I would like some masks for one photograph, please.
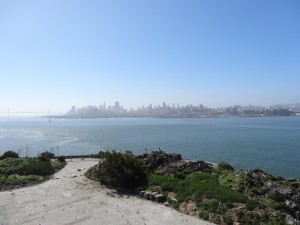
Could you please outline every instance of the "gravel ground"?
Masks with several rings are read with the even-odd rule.
[[[101,186],[98,182],[90,180],[83,176],[84,172],[99,161],[95,159],[73,159],[68,161],[68,163],[66,167],[54,175],[52,179],[38,185],[9,191],[0,192],[0,225],[58,225],[62,224],[67,225],[79,224],[94,225],[98,224],[109,225],[126,225],[130,224],[141,225],[156,225],[169,224],[173,225],[186,224],[200,225],[211,224],[196,218],[182,214],[172,209],[156,203],[131,196],[120,196],[114,193],[114,191]]]

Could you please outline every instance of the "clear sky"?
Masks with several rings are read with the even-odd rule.
[[[134,1],[96,0],[18,0],[0,0],[0,111],[49,111],[66,112],[73,104],[78,107],[102,104],[105,100],[107,105],[113,105],[116,100],[127,108],[150,104],[174,103],[182,105],[191,104],[203,104],[210,107],[239,104],[244,105],[270,105],[278,103],[295,103],[300,95],[300,0],[253,0],[249,1],[231,0],[138,0]]]

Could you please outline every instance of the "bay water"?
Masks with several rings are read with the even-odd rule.
[[[0,154],[8,150],[16,151],[22,156],[35,156],[44,151],[51,151],[58,155],[72,155],[97,153],[101,150],[131,150],[136,154],[148,153],[159,148],[169,153],[180,153],[185,159],[196,159],[213,162],[225,161],[236,168],[249,169],[260,168],[278,176],[300,178],[300,117],[268,117],[246,118],[233,117],[229,118],[170,119],[156,118],[118,118],[84,119],[52,119],[52,123],[45,118],[0,118]]]

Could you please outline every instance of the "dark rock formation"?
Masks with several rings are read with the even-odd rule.
[[[163,195],[156,192],[142,191],[140,193],[140,197],[144,198],[148,200],[154,201],[160,203],[162,203],[166,201],[166,197]]]
[[[208,171],[212,169],[214,165],[213,164],[202,161],[196,160],[181,160],[181,161],[169,164],[168,167],[168,169],[175,169],[179,172],[190,171],[188,172],[195,171]]]
[[[152,151],[152,153],[150,154],[144,154],[140,156],[136,156],[139,158],[143,160],[148,168],[152,170],[154,170],[160,167],[163,167],[171,163],[178,162],[183,159],[182,158],[181,156],[182,155],[173,153],[174,154],[169,154],[161,150],[157,150],[159,151]]]
[[[300,198],[299,191],[297,191],[299,184],[296,180],[285,180],[282,178],[273,176],[265,171],[259,169],[255,169],[257,170],[250,171],[250,177],[253,187],[258,187],[264,195],[273,200],[277,202],[285,202],[286,207],[280,210],[290,213],[290,217],[286,219],[289,224],[298,224],[298,222],[291,222],[295,220],[299,220],[300,202]]]
[[[145,165],[151,170],[155,170],[159,168],[163,169],[165,175],[174,175],[174,173],[189,172],[198,171],[211,172],[211,171],[214,166],[213,164],[198,160],[183,160],[180,154],[169,154],[161,150],[157,150],[159,151],[152,151],[151,154],[145,154],[138,156],[137,157],[145,162]]]

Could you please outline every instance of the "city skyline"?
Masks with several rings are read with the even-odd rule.
[[[122,106],[118,100],[112,105],[106,105],[105,101],[102,105],[96,106],[89,105],[85,107],[79,108],[73,105],[68,112],[62,115],[54,116],[58,118],[112,118],[110,117],[127,118],[145,117],[156,118],[196,118],[219,117],[235,116],[250,117],[257,116],[261,117],[270,116],[300,116],[300,103],[285,105],[276,105],[267,107],[247,105],[247,106],[236,105],[228,107],[209,108],[202,104],[181,106],[174,103],[170,105],[165,102],[160,105],[154,105],[150,104],[146,106],[144,105],[135,109],[133,108],[127,109]],[[48,116],[50,119],[51,115]]]
[[[17,111],[9,109],[6,111],[0,111],[0,118],[21,117],[35,117],[39,116],[46,117],[61,117],[78,115],[87,113],[92,112],[108,112],[104,117],[114,117],[114,112],[120,113],[126,113],[122,116],[126,117],[131,116],[126,114],[127,113],[138,113],[134,116],[142,115],[140,116],[145,117],[144,113],[149,110],[153,112],[162,112],[161,110],[184,109],[191,109],[200,110],[202,114],[202,112],[217,113],[221,113],[218,116],[222,115],[230,110],[247,111],[247,110],[254,111],[257,113],[261,111],[270,110],[286,109],[298,115],[300,114],[300,103],[280,104],[269,105],[265,106],[248,104],[249,105],[241,105],[237,104],[225,106],[221,106],[211,107],[204,105],[200,103],[196,104],[185,104],[181,105],[178,103],[174,103],[162,102],[156,105],[154,104],[145,104],[135,107],[124,107],[120,101],[116,101],[112,104],[108,103],[105,101],[101,104],[92,104],[84,106],[78,106],[74,105],[66,111],[55,111],[48,109],[48,111]],[[203,117],[203,114],[197,115]],[[152,115],[145,115],[150,117]],[[209,116],[206,113],[205,116]]]
[[[178,108],[191,106],[195,107],[202,106],[200,107],[211,108],[228,108],[237,106],[246,107],[268,108],[281,107],[289,106],[290,107],[296,107],[300,106],[300,102],[289,103],[281,104],[280,103],[271,105],[263,105],[243,104],[223,105],[216,106],[214,107],[210,107],[201,103],[193,104],[182,104],[182,105],[178,103],[169,103],[165,101],[163,101],[158,104],[146,103],[138,106],[132,107],[127,107],[123,106],[121,102],[117,100],[108,104],[105,100],[102,104],[92,104],[76,107],[78,106],[74,105],[70,108],[72,109],[76,108],[77,109],[82,108],[95,107],[98,109],[102,109],[106,110],[115,108],[120,109],[129,110],[127,111],[133,110],[137,110],[145,108]]]
[[[0,112],[12,111],[27,112],[31,111],[42,112],[65,112],[73,105],[80,107],[97,104],[103,99],[109,104],[113,104],[117,98],[125,108],[137,107],[148,104],[159,105],[164,101],[170,104],[191,105],[203,104],[209,107],[225,107],[233,105],[255,105],[268,106],[276,104],[290,104],[299,102],[300,64],[300,5],[299,1],[293,0],[287,2],[277,1],[260,1],[242,2],[234,0],[213,2],[209,1],[127,1],[69,1],[41,1],[33,0],[24,2],[12,0],[0,2],[0,83]]]

